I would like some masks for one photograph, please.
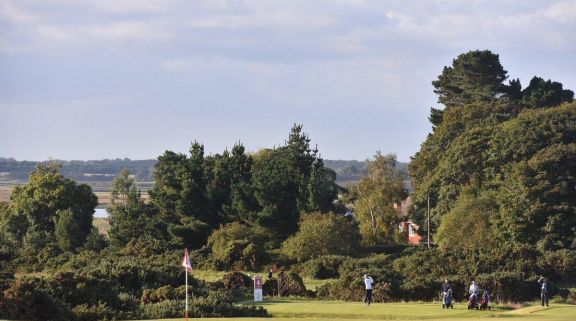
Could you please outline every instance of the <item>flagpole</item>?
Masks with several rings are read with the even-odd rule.
[[[185,272],[186,288],[186,294],[185,311],[185,315],[186,321],[188,321],[188,270],[189,269],[185,268]]]

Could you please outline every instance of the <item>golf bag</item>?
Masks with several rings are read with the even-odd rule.
[[[468,303],[468,310],[478,309],[478,298],[476,293],[472,293],[469,298]]]
[[[450,289],[448,289],[448,291],[442,293],[443,297],[443,301],[442,306],[443,310],[445,307],[446,309],[451,308],[453,309],[453,305],[452,290]]]
[[[480,305],[480,309],[483,310],[491,310],[491,306],[489,304],[490,300],[490,296],[488,292],[486,290],[482,296],[482,297]]]

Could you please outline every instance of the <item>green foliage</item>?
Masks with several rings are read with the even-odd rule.
[[[8,208],[4,208],[0,217],[0,227],[4,235],[2,243],[10,244],[18,248],[14,251],[26,256],[30,261],[35,262],[33,257],[49,244],[58,242],[63,251],[72,251],[82,246],[92,229],[92,216],[97,203],[97,198],[92,192],[90,187],[86,185],[78,185],[74,182],[62,176],[57,165],[50,164],[45,166],[40,164],[31,174],[29,183],[15,188],[11,196]]]
[[[132,241],[144,237],[151,237],[159,239],[166,239],[165,225],[155,219],[157,212],[155,208],[145,203],[141,196],[140,190],[136,188],[134,180],[131,178],[128,170],[123,170],[119,176],[114,179],[111,195],[111,205],[108,210],[110,214],[109,220],[110,224],[110,229],[108,234],[111,244],[117,247],[121,247],[125,246]]]
[[[268,316],[266,310],[261,307],[236,305],[233,302],[233,297],[230,292],[224,291],[208,291],[205,295],[192,297],[189,302],[190,309],[189,316],[193,318],[228,317],[264,317]],[[164,292],[167,293],[173,290],[165,288],[156,289],[156,300],[150,301],[143,301],[142,308],[142,317],[148,319],[157,319],[181,317],[185,307],[184,296],[184,292],[174,293],[167,296],[160,293]]]
[[[384,156],[378,151],[373,160],[368,162],[368,176],[362,178],[357,187],[359,197],[356,203],[356,207],[355,214],[360,226],[360,231],[364,244],[371,245],[393,241],[394,237],[394,232],[400,219],[398,210],[393,206],[400,203],[408,195],[403,184],[403,179],[401,174],[396,167],[396,155],[390,155]]]
[[[533,108],[539,108],[557,106],[564,102],[572,102],[574,98],[574,92],[570,90],[564,89],[562,84],[557,82],[552,82],[551,80],[545,81],[542,78],[534,76],[531,80],[528,87],[525,88],[522,93],[522,103]]]
[[[423,224],[427,199],[430,198],[432,210],[432,231],[436,230],[446,215],[450,213],[465,186],[476,185],[482,190],[493,190],[499,195],[498,189],[514,184],[508,176],[520,170],[517,163],[529,161],[536,154],[554,144],[572,144],[575,140],[576,123],[573,105],[555,106],[573,100],[573,91],[562,89],[562,84],[534,76],[527,88],[523,90],[519,80],[511,80],[507,86],[503,84],[507,73],[500,64],[498,56],[488,51],[472,51],[458,56],[450,67],[445,67],[443,72],[433,84],[439,97],[439,102],[446,106],[443,110],[431,109],[430,120],[435,127],[410,163],[410,172],[414,189],[412,197],[414,203],[413,218]],[[502,198],[498,200],[504,212],[510,206],[517,206],[515,214],[510,215],[510,225],[506,225],[506,218],[499,221],[507,226],[502,233],[507,235],[525,233],[513,230],[513,218],[524,205],[519,203],[513,204]],[[567,245],[565,241],[559,241],[553,235],[550,240],[538,243],[542,249],[549,248],[551,243]],[[535,202],[525,196],[506,194],[517,201]],[[549,213],[554,210],[547,208],[543,212]],[[543,109],[536,112],[533,108]],[[522,238],[516,235],[515,239]]]
[[[253,292],[253,281],[251,277],[241,272],[233,272],[225,275],[222,280],[224,289],[233,291],[235,297],[242,297],[251,295]]]
[[[398,298],[398,289],[399,277],[393,272],[391,264],[392,260],[390,256],[384,255],[378,255],[369,258],[359,259],[351,259],[346,261],[341,265],[339,270],[340,278],[336,281],[326,284],[318,289],[318,297],[328,299],[350,301],[362,301],[364,294],[364,288],[363,275],[366,274],[372,276],[375,282],[373,286],[373,302],[387,302]]]
[[[185,302],[182,300],[166,300],[156,303],[146,304],[142,306],[142,316],[147,319],[161,319],[181,317],[185,308]]]
[[[204,146],[195,141],[190,148],[190,158],[183,154],[179,154],[169,151],[160,156],[155,166],[155,187],[149,192],[153,202],[159,208],[164,219],[169,222],[177,222],[180,218],[187,217],[193,217],[197,219],[206,221],[208,217],[205,175]]]
[[[65,251],[72,251],[82,245],[82,239],[78,239],[80,228],[78,221],[74,214],[71,210],[64,210],[56,213],[57,217],[56,221],[55,232],[56,238],[61,249]]]
[[[80,320],[94,321],[103,320],[112,320],[116,318],[117,312],[115,311],[104,303],[93,305],[83,304],[75,306],[72,310],[72,313]]]
[[[300,182],[300,178],[298,174],[291,163],[287,149],[276,149],[265,153],[255,162],[253,171],[254,179],[254,194],[262,209],[257,215],[256,221],[260,224],[271,228],[283,234],[288,234],[295,231],[298,218],[298,205]]]
[[[205,245],[210,231],[210,227],[205,223],[197,220],[191,219],[183,219],[182,221],[183,225],[171,224],[168,228],[168,232],[172,237],[172,241],[174,245],[178,248],[182,248],[186,247],[192,249],[196,249],[200,248]]]
[[[573,219],[576,209],[574,183],[574,149],[572,145],[576,138],[576,113],[573,104],[536,110],[526,110],[516,116],[513,105],[498,102],[491,104],[470,104],[457,109],[445,109],[443,122],[428,138],[410,165],[414,191],[412,195],[415,204],[414,219],[420,223],[424,222],[427,197],[430,196],[432,211],[432,232],[437,231],[445,246],[452,244],[462,235],[450,231],[458,231],[461,222],[483,222],[484,227],[498,227],[495,234],[484,235],[484,245],[489,247],[504,243],[509,244],[536,244],[540,252],[573,247],[574,229],[576,223]],[[459,198],[470,199],[462,194],[468,185],[477,189],[476,195],[490,194],[495,204],[486,206],[469,200],[466,207]],[[482,208],[489,219],[484,218],[477,208]],[[495,242],[489,242],[490,237],[494,237]],[[445,228],[440,227],[446,219]],[[478,244],[479,239],[469,244]],[[459,244],[452,246],[463,248]]]
[[[99,251],[104,249],[109,245],[108,240],[104,235],[100,234],[99,230],[95,227],[93,227],[90,234],[87,237],[86,241],[84,245],[84,248],[88,250]]]
[[[81,252],[69,258],[67,263],[60,267],[63,272],[56,272],[45,277],[23,278],[15,281],[12,275],[3,276],[6,282],[1,282],[3,296],[0,296],[0,307],[4,317],[31,320],[92,320],[115,319],[137,319],[149,317],[175,317],[181,315],[186,288],[182,285],[182,271],[178,264],[181,253],[169,254],[144,258],[136,256],[129,257],[111,253]],[[233,278],[229,278],[226,288],[222,283],[207,284],[189,276],[192,312],[190,316],[199,317],[266,316],[266,311],[256,306],[246,307],[233,305],[233,300],[238,293],[233,285],[239,282]],[[251,280],[245,276],[241,279],[245,291],[251,284]]]
[[[339,188],[336,183],[336,173],[332,170],[325,167],[322,159],[318,158],[313,162],[308,187],[308,205],[307,209],[313,211],[318,211],[325,213],[332,209],[332,203],[337,197]]]
[[[360,237],[357,226],[352,222],[340,215],[334,214],[327,214],[316,213],[303,216],[300,223],[300,229],[296,234],[286,240],[282,245],[282,252],[286,257],[301,262],[324,255],[352,255],[358,250]]]
[[[568,249],[561,249],[561,250],[550,252],[545,252],[537,261],[538,267],[543,271],[551,278],[563,281],[568,284],[574,284],[576,281],[576,252]]]
[[[274,296],[284,297],[291,296],[309,296],[313,293],[307,291],[302,279],[299,274],[295,272],[291,272],[281,271],[276,278],[272,279],[268,279],[264,282],[263,287],[263,291],[265,295]]]
[[[270,239],[269,235],[270,231],[257,226],[252,227],[238,223],[231,223],[220,228],[212,233],[208,239],[208,244],[212,250],[212,259],[217,269],[222,270],[233,268],[241,270],[259,270],[262,265],[266,263],[267,257],[265,250],[265,243]]]
[[[499,235],[502,241],[530,244],[536,244],[540,251],[567,249],[576,249],[576,191],[576,166],[576,144],[560,144],[549,146],[536,154],[526,162],[519,162],[505,181],[499,195],[502,210],[495,219],[498,224],[504,227]]]
[[[48,286],[45,281],[30,279],[23,279],[17,281],[8,289],[4,293],[4,297],[1,303],[1,309],[7,317],[20,320],[42,321],[63,320],[70,320],[72,317],[70,310],[60,301],[53,297],[46,289]]]
[[[498,205],[495,199],[495,195],[485,192],[478,196],[478,191],[471,187],[461,194],[449,213],[445,215],[434,239],[441,249],[446,250],[474,251],[479,248],[496,246],[493,241],[493,236],[492,231],[497,228],[491,225],[490,218],[495,216],[498,212]]]
[[[156,183],[150,194],[153,203],[160,211],[158,217],[165,226],[169,226],[170,238],[173,246],[187,246],[198,249],[205,242],[206,230],[198,226],[204,223],[209,227],[209,232],[220,225],[239,221],[254,223],[270,228],[283,237],[295,232],[300,212],[314,210],[325,212],[332,210],[332,204],[338,193],[335,173],[325,167],[323,162],[317,155],[318,151],[310,149],[310,138],[302,130],[302,125],[294,125],[284,146],[252,155],[247,155],[243,145],[235,144],[230,153],[227,149],[221,154],[204,156],[204,146],[197,142],[192,144],[189,156],[168,151],[159,157],[155,169]],[[125,193],[130,193],[130,180],[124,179]]]
[[[339,269],[343,262],[351,258],[347,256],[337,255],[324,255],[308,261],[304,262],[301,266],[302,273],[306,276],[316,279],[322,279],[339,278]]]
[[[452,66],[444,68],[441,75],[432,83],[435,88],[434,92],[438,95],[438,102],[448,107],[460,107],[472,102],[479,101],[490,101],[506,90],[503,83],[507,78],[507,72],[500,63],[499,56],[487,50],[483,51],[475,50],[460,55],[452,61]]]
[[[559,107],[533,111],[527,111],[519,114],[518,117],[503,123],[495,130],[491,141],[490,162],[495,167],[496,172],[502,172],[508,169],[507,164],[528,160],[539,151],[553,144],[568,144],[573,143],[576,139],[576,113],[574,109],[576,105],[573,103],[563,105]]]

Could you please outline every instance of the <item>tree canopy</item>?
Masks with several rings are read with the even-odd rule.
[[[2,218],[2,233],[17,246],[13,251],[27,251],[31,253],[37,253],[48,246],[55,246],[64,251],[72,251],[82,246],[92,231],[92,216],[97,205],[97,199],[88,185],[78,185],[73,181],[62,176],[59,171],[59,166],[55,164],[38,165],[30,175],[29,183],[15,188],[11,196],[9,205]]]
[[[434,82],[440,103],[444,104],[444,110],[433,109],[430,118],[434,128],[408,166],[414,189],[412,195],[415,205],[413,217],[423,223],[427,199],[430,195],[432,211],[432,230],[438,232],[435,239],[443,248],[454,247],[466,249],[455,242],[468,233],[471,245],[485,244],[485,249],[495,246],[489,239],[499,240],[499,246],[515,247],[524,246],[543,252],[568,248],[576,249],[573,239],[576,235],[576,186],[573,180],[576,163],[573,158],[573,145],[576,140],[576,106],[573,102],[573,92],[563,88],[561,83],[534,77],[523,91],[518,78],[504,85],[507,73],[499,63],[498,56],[489,52],[472,51],[459,56],[450,67],[445,67],[438,80]],[[480,229],[486,232],[476,234]]]

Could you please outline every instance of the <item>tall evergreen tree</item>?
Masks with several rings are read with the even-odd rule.
[[[132,240],[144,237],[150,237],[158,239],[166,239],[166,225],[156,218],[157,209],[153,206],[144,202],[139,189],[137,189],[133,178],[131,178],[129,172],[126,168],[114,180],[112,184],[111,201],[109,221],[110,223],[109,238],[112,245],[120,247],[124,246]]]
[[[498,55],[493,53],[488,50],[483,51],[475,50],[460,55],[455,59],[450,67],[446,66],[436,80],[431,83],[435,88],[434,92],[438,95],[438,102],[444,105],[448,108],[455,107],[460,107],[469,103],[477,101],[490,101],[507,91],[503,83],[507,78],[507,72],[500,63]]]
[[[531,80],[528,87],[525,88],[522,92],[522,102],[526,105],[533,108],[537,108],[557,106],[564,102],[572,102],[574,99],[574,92],[570,90],[564,89],[562,84],[558,82],[553,82],[550,80],[544,81],[544,79],[535,76]]]

